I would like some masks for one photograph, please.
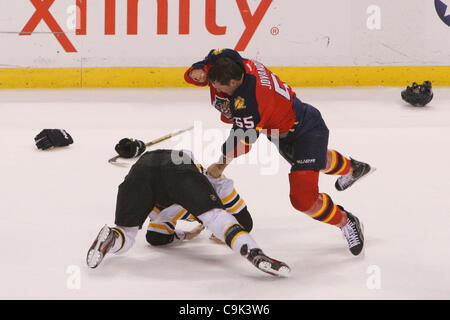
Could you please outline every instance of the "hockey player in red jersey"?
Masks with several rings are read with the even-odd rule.
[[[230,49],[211,50],[205,59],[194,64],[186,72],[184,77],[187,82],[199,86],[210,86],[211,102],[221,113],[221,120],[233,125],[230,135],[222,147],[222,158],[207,169],[212,176],[219,176],[233,159],[248,152],[260,134],[265,133],[270,140],[276,143],[280,153],[292,166],[289,175],[291,204],[298,210],[307,214],[316,220],[339,227],[347,240],[351,254],[359,255],[363,249],[364,239],[361,223],[358,218],[340,206],[334,203],[328,194],[319,192],[318,185],[319,172],[334,175],[340,175],[335,184],[336,190],[343,191],[372,170],[368,164],[347,158],[335,150],[328,149],[329,131],[319,111],[314,107],[299,100],[290,86],[283,82],[273,73],[259,62],[241,57],[239,53]]]

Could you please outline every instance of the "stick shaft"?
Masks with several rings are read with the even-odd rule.
[[[145,144],[146,146],[147,147],[148,147],[166,140],[172,137],[180,134],[193,129],[193,126],[190,127],[182,130],[176,131],[178,132],[171,133],[159,138],[151,141]]]
[[[168,134],[164,136],[153,140],[145,144],[146,147],[148,147],[156,144],[169,139],[172,137],[180,134],[193,129],[194,127],[195,126],[191,126],[191,127],[177,131],[173,133]],[[116,162],[117,159],[121,158],[120,155],[118,155],[108,160],[109,163],[113,163]]]

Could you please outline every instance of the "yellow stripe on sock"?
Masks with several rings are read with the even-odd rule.
[[[121,230],[117,227],[113,228],[112,227],[113,232],[114,232],[119,235],[122,241],[121,247],[116,251],[116,252],[120,251],[123,247],[125,243],[124,234],[123,236],[123,231]]]
[[[319,217],[319,216],[323,214],[323,213],[326,209],[328,206],[328,201],[329,203],[328,196],[326,194],[322,194],[323,202],[322,208],[316,213],[310,216],[313,218]]]
[[[241,231],[237,233],[233,238],[230,244],[230,248],[233,248],[234,242],[239,235],[246,233],[249,233],[245,231]]]
[[[343,170],[347,168],[348,163],[348,159],[347,161],[346,157],[342,156],[343,160],[343,164],[341,169],[336,172],[335,175],[339,175]]]
[[[333,205],[333,209],[329,216],[324,220],[321,222],[327,223],[334,217],[337,211],[337,207],[334,203]]]
[[[336,151],[332,150],[330,150],[332,154],[332,162],[330,168],[328,170],[324,171],[324,173],[328,173],[335,169],[335,167],[337,163],[337,156]]]

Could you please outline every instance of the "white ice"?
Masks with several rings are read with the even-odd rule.
[[[246,201],[254,220],[253,236],[267,254],[289,264],[293,271],[289,279],[274,278],[258,270],[227,247],[210,242],[207,230],[195,240],[166,248],[154,248],[145,243],[145,229],[139,233],[135,246],[124,256],[107,256],[98,269],[89,269],[85,262],[86,251],[104,223],[113,225],[117,187],[127,173],[128,168],[113,166],[106,161],[114,155],[114,145],[122,137],[132,137],[147,141],[196,123],[204,134],[186,141],[180,137],[161,143],[158,148],[191,147],[188,141],[201,141],[197,155],[206,166],[215,159],[213,151],[219,148],[228,126],[218,121],[218,112],[209,105],[208,89],[126,90],[6,90],[0,91],[0,200],[0,299],[256,299],[450,299],[450,88],[434,88],[435,99],[425,108],[410,107],[400,99],[401,88],[297,88],[296,92],[301,99],[319,108],[330,130],[330,147],[350,157],[371,163],[378,170],[342,193],[334,189],[335,177],[320,175],[320,191],[328,193],[334,201],[359,217],[364,222],[366,241],[365,255],[352,257],[339,230],[335,227],[318,222],[295,210],[289,202],[288,165],[273,152],[273,159],[280,165],[274,174],[262,174],[263,164],[236,163],[227,168],[226,175],[235,181],[237,190]],[[43,128],[62,128],[71,134],[75,142],[69,147],[43,151],[37,150],[33,139]],[[195,228],[196,223],[180,222],[178,226],[183,229]],[[269,147],[266,137],[260,137],[256,147]]]

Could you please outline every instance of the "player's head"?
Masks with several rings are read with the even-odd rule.
[[[216,89],[229,95],[232,95],[237,88],[242,84],[244,73],[241,66],[230,58],[225,57],[223,58],[219,58],[211,67],[208,73],[208,79]]]

